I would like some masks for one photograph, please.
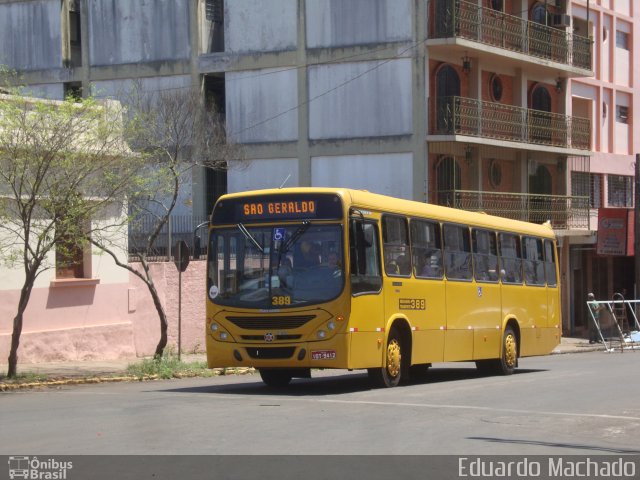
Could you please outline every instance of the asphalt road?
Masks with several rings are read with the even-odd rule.
[[[551,455],[640,454],[640,352],[611,353],[597,352],[522,359],[517,373],[509,377],[480,376],[471,363],[434,366],[425,380],[392,389],[371,389],[363,372],[330,371],[314,372],[314,379],[295,379],[287,389],[277,392],[264,386],[257,375],[131,383],[90,385],[0,393],[0,455],[44,453],[52,455],[91,454],[377,454],[431,454],[480,455],[488,454]]]

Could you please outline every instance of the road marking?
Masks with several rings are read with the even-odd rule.
[[[640,421],[640,417],[623,416],[619,415],[598,414],[563,412],[556,412],[513,409],[499,408],[468,405],[452,405],[411,403],[397,402],[382,402],[372,401],[350,400],[314,399],[299,399],[324,403],[354,404],[379,406],[408,407],[434,408],[445,409],[469,410],[488,411],[506,413],[545,415],[593,418],[630,420],[636,420]]]

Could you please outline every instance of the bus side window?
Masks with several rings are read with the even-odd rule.
[[[555,287],[557,285],[556,266],[556,261],[555,250],[553,242],[549,240],[544,240],[545,256],[545,269],[546,279],[547,285]]]
[[[502,233],[499,234],[500,248],[501,278],[503,283],[522,283],[522,264],[520,244],[520,239],[517,235]]]
[[[411,262],[411,254],[409,246],[407,223],[406,218],[395,216],[385,215],[382,220],[383,236],[384,261],[386,274],[390,276],[410,276],[412,271]]]
[[[351,282],[352,294],[371,293],[376,293],[380,291],[382,284],[377,226],[371,223],[366,223],[358,219],[352,219],[350,223],[349,236],[350,254]]]
[[[435,222],[413,219],[410,221],[411,243],[411,248],[413,256],[413,263],[415,270],[415,276],[419,278],[442,278],[443,273],[442,262],[442,256],[440,236],[440,225]]]
[[[469,228],[455,225],[445,224],[444,231],[445,272],[448,279],[461,280],[471,280],[473,275],[471,261],[472,259],[469,232]]]
[[[545,285],[545,277],[542,244],[542,240],[537,238],[527,237],[523,237],[523,263],[525,280],[527,284],[534,285]]]
[[[498,263],[497,250],[496,233],[483,230],[473,229],[472,234],[473,252],[475,279],[482,282],[497,282],[498,278]]]

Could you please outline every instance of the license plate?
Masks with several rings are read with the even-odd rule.
[[[312,351],[311,354],[311,358],[312,360],[316,360],[335,359],[336,357],[336,352],[333,350],[322,350],[318,351]]]

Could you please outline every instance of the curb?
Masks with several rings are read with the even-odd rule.
[[[203,375],[188,372],[175,374],[169,378],[162,378],[156,374],[152,375],[146,375],[142,377],[129,375],[119,376],[94,376],[67,378],[56,377],[49,379],[36,382],[20,383],[14,383],[0,382],[0,392],[6,392],[18,390],[48,387],[58,387],[70,385],[76,385],[106,383],[163,380],[190,378],[203,378],[232,375],[246,375],[255,373],[255,369],[249,367],[239,368],[215,369],[210,370],[211,375]]]
[[[600,351],[605,352],[606,348],[601,345],[597,346],[591,346],[577,347],[574,349],[569,350],[563,349],[551,352],[551,355],[560,355],[578,353],[585,353],[589,352]]]

